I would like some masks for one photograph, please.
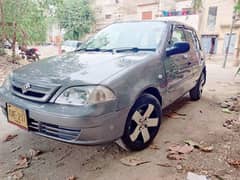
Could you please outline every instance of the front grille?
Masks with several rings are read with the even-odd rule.
[[[24,92],[23,88],[26,83],[27,82],[20,81],[15,79],[13,80],[12,81],[12,92],[16,95],[21,97],[27,99],[40,102],[45,102],[57,91],[60,86],[61,85],[55,85],[57,84],[51,85],[46,85],[49,87],[45,87],[45,85],[42,85],[33,83],[31,84],[30,82],[30,88],[28,89]]]
[[[25,96],[29,96],[39,98],[41,98],[45,96],[45,94],[43,93],[31,91],[26,91],[28,92],[24,93]],[[13,85],[12,88],[13,86],[14,91],[19,93],[22,94],[23,94],[22,91],[22,89]]]
[[[76,139],[79,135],[80,133],[80,129],[72,129],[60,126],[47,123],[41,122],[36,121],[32,119],[30,119],[29,122],[29,130],[32,131],[37,132],[41,134],[47,135],[49,136],[58,138],[66,140],[72,140]]]

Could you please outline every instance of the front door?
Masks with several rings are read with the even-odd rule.
[[[166,73],[168,85],[167,91],[168,93],[168,98],[169,102],[172,102],[186,93],[186,79],[191,75],[191,71],[189,70],[188,53],[182,53],[184,54],[179,54],[173,55],[165,59],[164,64],[165,62]],[[179,26],[174,26],[172,32],[172,33],[171,37],[168,49],[169,48],[176,42],[186,41],[186,38],[184,32],[183,27]]]

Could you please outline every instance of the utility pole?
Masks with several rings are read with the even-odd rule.
[[[226,50],[225,58],[224,61],[223,68],[227,67],[226,66],[227,61],[229,52],[230,45],[232,37],[233,29],[235,21],[236,16],[236,12],[235,10],[232,18],[232,21],[231,28],[230,32],[227,45]]]

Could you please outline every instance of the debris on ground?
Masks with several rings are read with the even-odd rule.
[[[16,161],[16,166],[15,168],[10,170],[6,172],[7,174],[12,173],[13,173],[19,170],[28,168],[30,164],[29,158],[25,156],[21,155],[19,155],[19,158],[17,162]]]
[[[19,180],[23,178],[24,176],[24,174],[22,170],[18,171],[17,171],[11,174],[9,178],[10,179]]]
[[[204,152],[212,152],[214,148],[214,147],[210,145],[211,146],[200,146],[200,148],[199,149]]]
[[[11,149],[11,151],[12,153],[17,151],[17,150],[21,149],[21,146],[16,146],[15,148]]]
[[[141,159],[141,158],[136,157],[132,156],[128,156],[130,157],[127,157],[120,159],[120,162],[125,165],[128,166],[138,166],[143,164],[150,163],[150,161]]]
[[[176,167],[177,172],[179,172],[179,173],[183,171],[183,166],[180,164],[179,163]]]
[[[227,108],[222,108],[222,112],[226,113],[227,114],[231,114],[233,112],[231,111]]]
[[[29,167],[30,161],[29,163],[29,158],[25,156],[21,155],[20,154],[18,161],[16,163],[18,169],[21,169]]]
[[[182,155],[175,153],[171,153],[171,152],[167,154],[167,158],[170,160],[184,160],[185,159]]]
[[[42,154],[42,151],[41,151],[37,149],[31,149],[30,148],[29,153],[30,158],[35,158],[41,154]]]
[[[156,144],[152,144],[148,147],[151,149],[155,150],[159,150],[161,148]]]
[[[236,167],[234,168],[239,168],[240,166],[240,159],[235,160],[237,159],[228,159],[227,161],[229,165]]]
[[[214,148],[212,145],[204,145],[202,141],[202,143],[198,143],[194,141],[190,140],[186,140],[184,141],[185,143],[186,144],[200,150],[204,152],[212,152]]]
[[[166,117],[174,119],[183,119],[184,121],[185,117],[185,116],[187,116],[187,114],[181,113],[179,113],[174,111],[166,114],[165,115]]]
[[[240,124],[240,118],[239,120],[235,119],[230,119],[226,120],[223,124],[223,127],[226,127],[228,129],[233,129],[234,131],[239,132]]]
[[[168,151],[171,153],[183,154],[187,154],[193,151],[193,147],[189,145],[185,144],[186,145],[173,145],[168,148]]]
[[[173,166],[167,163],[158,163],[155,165],[159,166],[164,167],[173,167]]]
[[[220,105],[222,109],[222,112],[230,114],[233,112],[239,112],[240,110],[240,98],[237,94],[237,96],[235,96],[228,98],[223,102]]]
[[[200,144],[194,141],[190,140],[185,140],[184,143],[189,145],[195,148],[199,148]]]
[[[66,179],[69,180],[77,180],[77,177],[73,176],[70,176]]]
[[[168,148],[167,152],[168,150],[167,158],[171,160],[181,160],[186,159],[181,155],[186,154],[188,154],[193,151],[194,148],[191,146],[186,144],[184,145],[172,145]]]
[[[7,142],[12,140],[18,136],[17,134],[11,134],[7,135],[4,139],[3,142]]]
[[[202,175],[200,175],[190,172],[188,172],[187,176],[187,180],[208,180],[206,176]]]

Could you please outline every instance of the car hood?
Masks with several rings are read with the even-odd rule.
[[[107,53],[93,52],[82,52],[84,53],[77,52],[72,53],[68,53],[60,56],[53,57],[30,64],[15,70],[13,74],[13,78],[17,79],[21,79],[25,82],[32,82],[62,84],[75,84],[79,85],[86,84],[98,84],[117,73],[138,63],[139,63],[149,55],[149,53],[118,53],[114,54],[106,52]]]

